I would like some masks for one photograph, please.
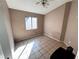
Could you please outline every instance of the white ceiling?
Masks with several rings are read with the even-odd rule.
[[[44,14],[44,15],[58,7],[62,5],[67,2],[71,1],[73,0],[49,0],[49,6],[46,7],[48,8],[45,8],[42,6],[38,4],[37,6],[36,3],[36,2],[40,0],[6,0],[9,8],[20,10],[31,12],[37,13],[40,14]]]

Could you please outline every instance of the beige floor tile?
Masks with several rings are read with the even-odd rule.
[[[66,45],[64,43],[60,42],[57,41],[45,36],[38,36],[40,37],[36,37],[28,40],[25,40],[16,44],[16,50],[19,46],[20,47],[24,45],[27,45],[32,42],[34,42],[33,46],[31,50],[31,52],[29,58],[30,59],[50,59],[50,55],[58,48],[61,47],[66,48]]]
[[[36,59],[36,56],[35,55],[31,55],[30,57],[29,55],[29,59]]]
[[[43,56],[41,56],[37,59],[45,59],[45,57]]]

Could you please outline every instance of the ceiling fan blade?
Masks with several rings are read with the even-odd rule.
[[[36,2],[36,4],[40,4],[40,2]]]

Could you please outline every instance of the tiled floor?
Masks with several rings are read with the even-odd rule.
[[[64,43],[58,42],[45,36],[38,36],[40,37],[36,37],[25,41],[20,42],[16,44],[16,48],[15,52],[17,53],[15,53],[17,57],[16,59],[50,59],[50,55],[58,48],[61,47],[65,48],[66,46]]]

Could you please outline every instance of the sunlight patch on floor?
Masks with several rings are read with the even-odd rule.
[[[30,54],[33,46],[34,45],[34,41],[29,43],[28,43],[25,49],[19,58],[20,59],[29,59]]]
[[[14,52],[14,58],[12,59],[18,59],[18,58],[22,52],[26,45],[24,45],[20,47]]]

